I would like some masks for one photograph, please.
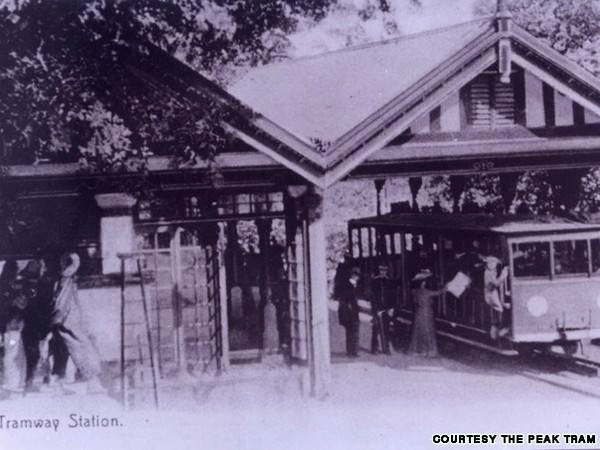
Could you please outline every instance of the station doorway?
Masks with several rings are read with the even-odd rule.
[[[149,304],[152,338],[159,370],[162,375],[173,369],[193,371],[221,370],[223,353],[222,328],[222,308],[219,292],[219,263],[216,243],[208,243],[201,238],[207,231],[206,227],[192,224],[184,226],[160,227],[142,235],[141,248],[138,253],[140,265],[131,269],[140,271],[146,297]],[[139,339],[142,311],[138,306],[124,321],[133,325],[129,335],[125,339],[131,346]],[[131,315],[138,315],[134,320]]]
[[[259,362],[266,351],[296,360],[306,360],[307,312],[302,233],[292,242],[287,243],[284,219],[259,218],[244,220],[203,221],[165,224],[138,231],[142,278],[150,310],[153,345],[161,375],[174,369],[195,372],[219,372],[229,364]],[[135,359],[141,334],[142,312],[138,307],[135,313],[126,320],[134,325],[127,330],[128,360]]]
[[[304,280],[303,263],[298,264],[297,249],[302,242],[301,235],[297,236],[293,242],[286,243],[285,223],[282,218],[259,218],[248,220],[230,220],[225,224],[225,239],[226,243],[223,247],[224,277],[225,288],[221,293],[227,297],[227,340],[230,362],[237,363],[258,361],[265,352],[272,353],[274,349],[283,356],[306,359],[306,352],[303,343],[306,339],[306,303],[304,293]]]

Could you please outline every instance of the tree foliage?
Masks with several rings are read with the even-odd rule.
[[[533,35],[545,42],[554,49],[567,56],[597,76],[600,76],[600,0],[508,0],[507,4],[515,22]],[[496,0],[479,0],[475,7],[475,14],[482,15],[493,13],[495,9]]]
[[[200,108],[190,106],[159,86],[139,82],[127,74],[116,58],[115,46],[130,48],[143,54],[151,45],[159,47],[213,78],[222,79],[226,66],[261,63],[277,57],[286,45],[285,36],[293,30],[302,16],[318,21],[325,16],[334,0],[270,0],[252,1],[216,0],[1,0],[0,5],[0,149],[1,163],[29,163],[49,158],[55,161],[79,159],[90,168],[104,170],[125,170],[127,160],[146,158],[154,145],[168,141],[174,152],[188,160],[210,157],[222,143],[217,121],[219,110],[207,100]]]
[[[293,57],[300,57],[338,50],[345,47],[352,46],[389,39],[401,35],[404,31],[399,24],[411,13],[418,13],[423,11],[423,6],[421,0],[336,0],[329,8],[326,15],[322,18],[316,19],[306,16],[299,21],[296,31],[286,38],[290,45],[287,50],[287,54]]]

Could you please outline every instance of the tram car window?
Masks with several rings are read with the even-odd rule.
[[[359,229],[354,229],[351,231],[350,242],[350,252],[353,258],[358,258],[360,255],[360,249],[359,245],[360,240],[358,238],[360,231]]]
[[[600,239],[591,239],[591,254],[592,274],[600,275]]]
[[[554,249],[554,272],[557,276],[566,275],[587,275],[588,271],[588,250],[587,241],[583,240],[573,240],[569,241],[557,241],[553,243]]]
[[[520,278],[550,278],[550,242],[530,242],[528,243],[513,244],[513,260],[515,277]]]

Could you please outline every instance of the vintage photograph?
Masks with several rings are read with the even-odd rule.
[[[600,449],[600,169],[600,0],[0,0],[0,450],[108,449],[209,450],[492,448]]]

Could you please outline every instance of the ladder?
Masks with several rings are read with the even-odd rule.
[[[147,370],[144,370],[148,363],[152,384],[152,391],[155,408],[159,408],[159,393],[158,386],[159,372],[155,352],[155,347],[152,334],[152,327],[143,267],[144,262],[143,255],[135,254],[121,254],[121,297],[120,320],[120,377],[121,401],[124,406],[129,404],[128,392],[130,388],[144,388]],[[139,281],[139,294],[134,296],[132,292],[127,290],[127,280],[126,267],[128,261],[134,261]],[[133,365],[134,370],[127,373],[126,368]],[[145,347],[141,335],[145,335]]]

